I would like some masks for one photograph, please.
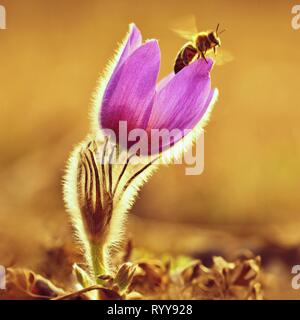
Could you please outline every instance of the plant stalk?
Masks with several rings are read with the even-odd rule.
[[[91,252],[92,266],[96,284],[103,284],[103,281],[98,277],[104,274],[107,274],[105,266],[104,257],[104,249],[102,244],[101,243],[97,244],[90,243],[91,248]]]

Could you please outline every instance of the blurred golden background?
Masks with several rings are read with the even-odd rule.
[[[232,231],[250,236],[235,247],[251,247],[255,236],[267,231],[285,244],[296,246],[299,242],[300,208],[299,194],[300,154],[300,110],[299,69],[300,32],[291,28],[291,10],[293,3],[289,1],[187,1],[138,1],[128,0],[102,1],[98,0],[80,1],[63,0],[41,1],[0,0],[7,10],[7,30],[0,30],[0,72],[1,78],[0,101],[1,106],[0,131],[1,164],[0,171],[1,186],[0,199],[0,264],[12,262],[34,268],[47,248],[71,239],[68,218],[63,206],[61,181],[67,157],[73,146],[86,135],[89,125],[88,114],[90,106],[90,99],[98,77],[127,31],[129,22],[135,22],[146,38],[159,38],[162,55],[161,77],[171,71],[176,53],[184,42],[169,30],[170,24],[184,15],[195,14],[199,29],[212,29],[219,22],[227,31],[222,36],[223,47],[233,53],[235,61],[213,69],[212,84],[219,88],[220,96],[205,134],[205,170],[201,176],[186,176],[183,166],[172,166],[160,169],[143,189],[129,217],[131,233],[138,243],[156,249],[163,248],[177,250],[182,254],[193,246],[192,242],[181,246],[188,236],[205,235],[208,230]],[[228,236],[215,235],[212,246],[216,247]],[[166,236],[165,242],[156,243],[156,235],[163,232]],[[188,229],[190,224],[199,229],[194,233]]]

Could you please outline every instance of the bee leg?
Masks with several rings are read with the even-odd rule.
[[[215,46],[214,45],[213,49],[215,56],[217,53],[217,47]]]
[[[207,64],[208,62],[205,56],[205,52],[201,51],[201,56],[206,62]]]

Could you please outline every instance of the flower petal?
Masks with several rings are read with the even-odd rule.
[[[215,102],[217,98],[218,94],[218,90],[216,88],[212,88],[214,89],[211,89],[205,104],[203,108],[203,112],[200,118],[201,119],[207,112],[212,102]]]
[[[169,74],[163,78],[159,81],[156,87],[157,92],[161,90],[162,90],[162,88],[166,86],[170,80],[174,78],[175,75],[173,71],[172,73]]]
[[[157,41],[152,40],[141,46],[132,53],[112,76],[105,91],[99,118],[101,127],[111,129],[118,135],[119,131],[119,121],[127,121],[128,130],[139,128],[146,128],[152,108],[155,92],[155,86],[157,79],[160,66],[160,51]]]
[[[207,102],[209,96],[211,92],[210,76],[209,73],[213,65],[213,61],[209,58],[207,64],[204,59],[199,59],[179,72],[165,85],[161,89],[157,94],[149,121],[148,130],[153,128],[160,129],[169,129],[167,130],[178,129],[182,130],[191,129],[196,125],[203,115],[208,107]]]
[[[142,45],[142,36],[140,31],[133,22],[129,27],[129,33],[127,37],[122,53],[119,59],[117,67],[118,67],[127,59],[130,54],[140,46]]]
[[[173,132],[173,135],[169,136],[168,137],[168,133],[166,133],[166,140],[163,139],[158,142],[157,146],[156,146],[152,144],[151,154],[154,155],[162,152],[168,149],[178,142],[180,140],[186,136],[191,131],[191,127],[190,130],[185,131],[183,130],[178,130],[178,132]],[[196,124],[195,127],[203,120],[207,113],[207,116],[206,121],[209,116],[208,111],[209,113],[209,108],[211,104],[216,98],[218,94],[218,93],[217,89],[211,89],[205,104],[203,108],[203,113]],[[167,138],[170,137],[169,139]]]

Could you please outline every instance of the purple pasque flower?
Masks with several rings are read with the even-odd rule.
[[[160,65],[160,50],[157,40],[152,40],[142,43],[142,35],[136,26],[132,24],[128,38],[110,79],[104,92],[99,115],[99,123],[101,128],[113,130],[118,138],[119,132],[119,123],[126,120],[128,133],[134,129],[144,129],[151,140],[150,132],[154,129],[171,131],[176,128],[181,134],[174,138],[172,145],[184,136],[186,130],[191,130],[196,127],[208,109],[217,90],[211,88],[210,74],[213,64],[212,60],[199,59],[184,68],[178,74],[171,73],[157,84]],[[160,145],[156,152],[164,150],[165,146]]]

